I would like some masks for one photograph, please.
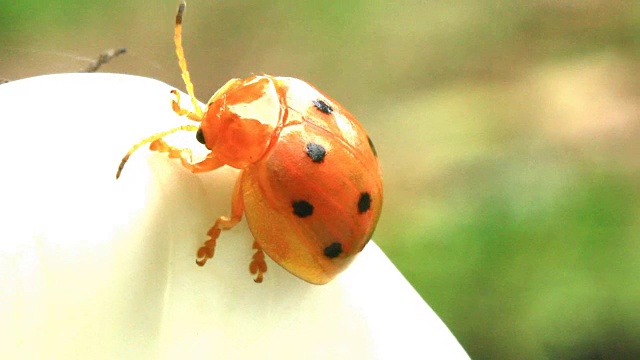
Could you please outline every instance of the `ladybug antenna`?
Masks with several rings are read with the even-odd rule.
[[[166,131],[160,132],[153,135],[142,140],[133,146],[122,159],[118,168],[116,175],[116,179],[118,179],[123,169],[125,164],[128,160],[132,153],[134,152],[142,146],[146,144],[162,138],[173,133],[180,131],[198,131],[198,127],[194,125],[184,125],[179,127],[173,128]]]
[[[194,93],[194,87],[191,81],[189,73],[182,43],[182,20],[186,5],[185,0],[182,0],[177,10],[174,32],[174,40],[176,48],[176,52],[179,62],[182,77],[185,83],[188,94],[194,107],[195,111],[199,118],[202,118],[203,112],[199,105]]]

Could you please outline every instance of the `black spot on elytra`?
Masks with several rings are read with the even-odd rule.
[[[299,201],[294,201],[292,204],[293,209],[293,213],[297,216],[302,218],[307,217],[313,214],[313,210],[315,208],[310,203],[304,200],[297,200]]]
[[[196,137],[197,141],[201,143],[201,144],[205,144],[205,140],[202,129],[200,128],[199,128],[196,133]]]
[[[324,101],[319,99],[317,100],[313,100],[313,103],[317,109],[326,114],[331,114],[333,110],[333,108]]]
[[[306,154],[311,158],[313,162],[317,163],[321,163],[324,159],[326,154],[326,152],[325,148],[321,145],[314,143],[307,143],[306,146]]]
[[[335,242],[325,248],[324,251],[324,255],[329,258],[335,258],[337,257],[343,252],[341,243],[337,242]]]
[[[376,156],[377,158],[377,152],[375,147],[370,137],[367,137],[369,145],[375,157]]]
[[[371,197],[369,193],[368,192],[364,192],[360,194],[360,197],[357,205],[358,207],[358,211],[359,213],[363,213],[369,210],[370,209],[371,201]]]

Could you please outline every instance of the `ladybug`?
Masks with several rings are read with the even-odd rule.
[[[325,284],[346,268],[371,238],[381,211],[383,195],[381,171],[374,145],[359,122],[340,104],[304,81],[295,78],[258,75],[229,81],[212,96],[204,111],[200,108],[195,97],[182,46],[181,31],[185,2],[178,7],[175,26],[175,45],[183,78],[194,108],[193,112],[180,107],[180,94],[173,89],[172,108],[177,114],[199,122],[199,126],[185,125],[152,135],[132,147],[122,160],[117,173],[118,178],[129,156],[142,145],[150,143],[150,149],[180,160],[184,167],[194,173],[212,171],[226,165],[240,170],[232,196],[231,217],[220,216],[207,234],[208,238],[198,250],[196,263],[201,266],[213,257],[217,240],[223,230],[230,230],[245,216],[254,239],[253,248],[255,252],[249,268],[255,282],[261,283],[267,268],[264,253],[294,275],[312,284]],[[183,130],[196,132],[196,139],[209,150],[205,160],[193,163],[191,149],[180,149],[167,144],[163,139],[166,135]]]

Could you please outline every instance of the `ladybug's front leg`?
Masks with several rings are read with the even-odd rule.
[[[172,90],[171,92],[175,97],[175,99],[171,101],[172,110],[179,116],[186,116],[188,119],[199,122],[202,121],[203,115],[203,111],[194,99],[193,103],[195,111],[193,112],[186,109],[180,107],[180,93],[176,90]]]
[[[210,153],[203,161],[196,163],[192,163],[192,154],[191,150],[186,148],[184,149],[177,148],[167,144],[163,139],[157,139],[150,144],[150,150],[168,154],[168,158],[179,158],[182,165],[193,173],[205,172],[214,170],[224,165],[224,163],[217,159]]]
[[[198,249],[196,262],[199,266],[203,266],[206,262],[214,256],[216,241],[222,230],[228,230],[232,228],[241,220],[244,209],[244,205],[242,199],[241,185],[242,181],[242,172],[236,182],[232,197],[232,202],[231,217],[224,216],[220,216],[216,221],[212,228],[208,232],[209,239]]]

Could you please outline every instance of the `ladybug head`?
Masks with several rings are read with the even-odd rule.
[[[214,95],[209,102],[200,127],[196,135],[196,139],[212,151],[213,155],[227,165],[237,168],[244,168],[261,159],[268,149],[274,134],[283,117],[283,108],[273,78],[266,76],[255,76],[242,80],[232,80]]]

